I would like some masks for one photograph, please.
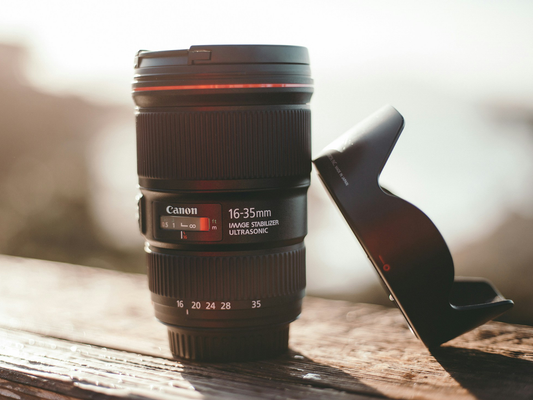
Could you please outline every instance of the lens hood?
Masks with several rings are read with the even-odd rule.
[[[378,183],[379,176],[404,127],[404,119],[392,106],[386,106],[371,115],[328,146],[314,162],[322,181],[331,195],[377,271],[390,295],[403,314],[413,332],[428,347],[437,346],[498,316],[513,306],[513,302],[504,298],[487,280],[476,278],[454,278],[454,266],[452,256],[439,230],[425,214],[413,205],[382,188]]]

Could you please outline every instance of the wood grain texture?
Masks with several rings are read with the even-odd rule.
[[[257,362],[218,364],[202,364],[173,360],[169,352],[165,327],[154,319],[145,276],[128,274],[48,262],[0,256],[0,398],[101,399],[130,398],[180,399],[215,398],[249,399],[256,398],[332,399],[403,398],[430,399],[533,399],[533,328],[493,322],[485,325],[450,342],[432,354],[411,334],[398,310],[376,306],[306,297],[302,317],[291,325],[290,353],[276,359]]]

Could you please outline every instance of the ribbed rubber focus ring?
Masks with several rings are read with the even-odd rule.
[[[308,176],[311,169],[310,159],[311,151],[310,131],[311,117],[310,111],[305,105],[298,108],[288,107],[251,108],[247,110],[242,107],[227,108],[221,111],[211,110],[207,111],[179,110],[181,111],[149,112],[141,111],[136,115],[138,175],[145,178],[168,180],[217,180],[254,179]]]
[[[154,252],[148,253],[148,278],[150,291],[161,296],[179,299],[194,299],[198,301],[231,301],[288,296],[298,293],[305,289],[306,280],[305,273],[305,248],[302,244],[293,250],[266,254],[234,256],[205,257],[174,254],[170,255]]]

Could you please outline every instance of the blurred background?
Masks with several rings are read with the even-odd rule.
[[[263,3],[247,1],[99,1],[84,2],[20,0],[2,3],[0,19],[0,253],[144,273],[143,240],[137,229],[135,196],[137,192],[134,113],[131,91],[134,56],[139,49],[155,50],[188,48],[197,44],[289,44],[306,46],[310,51],[315,90],[312,102],[314,156],[334,138],[386,103],[394,106],[404,115],[407,125],[381,177],[381,184],[422,209],[441,230],[453,254],[457,274],[490,278],[505,296],[516,301],[516,307],[501,319],[533,325],[533,175],[533,2],[527,0],[491,1],[483,0],[434,2],[404,1],[271,1]],[[308,294],[366,302],[387,303],[387,298],[366,256],[314,174],[309,195]]]

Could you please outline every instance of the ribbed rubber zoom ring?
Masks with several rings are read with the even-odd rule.
[[[262,328],[257,330],[251,330],[247,329],[226,331],[213,329],[207,330],[183,329],[168,325],[168,333],[171,352],[174,357],[198,361],[242,361],[271,358],[283,353],[288,350],[289,324],[280,326]]]
[[[311,120],[310,110],[306,108],[279,108],[246,110],[242,110],[140,112],[136,115],[138,175],[145,178],[175,180],[210,180],[253,179],[304,176],[309,175],[311,168],[310,158],[311,154],[310,128]]]
[[[198,301],[232,301],[285,296],[300,293],[305,287],[306,282],[305,271],[305,248],[302,244],[298,249],[282,252],[274,252],[270,254],[234,256],[205,257],[178,255],[170,255],[154,252],[148,253],[148,273],[149,289],[154,293],[159,295],[177,299],[194,299]]]

